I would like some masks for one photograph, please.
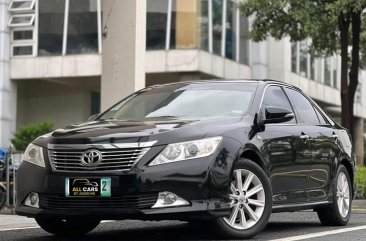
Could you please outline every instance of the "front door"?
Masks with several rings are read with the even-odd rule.
[[[309,183],[308,178],[311,167],[310,156],[310,142],[307,134],[303,132],[297,123],[296,118],[286,123],[274,124],[269,124],[265,125],[264,131],[260,134],[263,142],[263,150],[269,162],[271,175],[270,179],[273,191],[273,201],[274,205],[294,203],[301,203],[307,201],[307,191],[309,187]],[[269,86],[265,91],[260,111],[264,111],[266,106],[272,106],[281,107],[293,110],[288,98],[281,87],[277,86]]]

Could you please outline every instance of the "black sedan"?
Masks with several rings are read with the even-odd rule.
[[[27,149],[17,175],[17,214],[33,217],[45,231],[58,235],[80,235],[92,230],[104,219],[135,219],[152,220],[173,219],[206,222],[214,226],[213,230],[226,237],[247,238],[254,236],[265,227],[272,212],[293,211],[311,209],[317,212],[320,220],[325,225],[346,225],[349,219],[353,195],[354,163],[349,133],[333,121],[319,106],[296,87],[275,81],[266,80],[256,81],[252,80],[228,81],[208,81],[186,82],[148,87],[132,94],[103,113],[96,116],[86,122],[69,126],[38,138]]]

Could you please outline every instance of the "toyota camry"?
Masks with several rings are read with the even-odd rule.
[[[103,220],[121,220],[126,219],[159,220],[173,219],[194,222],[198,220],[212,226],[219,235],[234,238],[249,238],[260,232],[266,225],[272,212],[295,211],[309,209],[316,211],[323,225],[346,225],[350,217],[352,201],[354,194],[354,162],[350,137],[347,131],[335,123],[315,102],[296,87],[277,81],[268,80],[208,81],[184,82],[148,87],[134,93],[102,113],[92,117],[85,123],[74,124],[37,138],[27,148],[17,176],[17,214],[34,218],[43,229],[55,235],[82,235],[92,230]]]

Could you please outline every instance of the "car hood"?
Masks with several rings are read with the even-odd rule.
[[[231,124],[238,123],[243,117],[222,117],[218,118],[194,119],[184,119],[164,118],[148,121],[136,121],[108,120],[94,121],[71,125],[61,129],[58,129],[51,133],[37,139],[35,143],[46,148],[48,143],[53,144],[91,144],[114,143],[131,143],[140,142],[157,141],[155,145],[162,145],[170,143],[199,139],[208,135],[211,130],[217,131],[220,127],[224,128]]]

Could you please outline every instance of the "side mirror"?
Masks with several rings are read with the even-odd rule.
[[[96,118],[99,114],[100,113],[96,114],[95,114],[89,117],[88,120],[88,121],[92,121],[96,119]]]
[[[290,110],[285,108],[272,106],[267,106],[264,111],[264,112],[266,112],[261,115],[261,119],[257,122],[261,125],[272,123],[281,123],[286,122],[291,120],[295,117],[294,113]]]

